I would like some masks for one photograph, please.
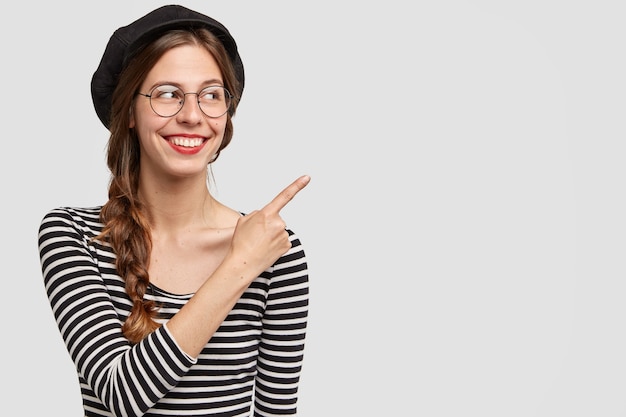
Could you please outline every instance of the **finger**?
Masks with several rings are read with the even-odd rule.
[[[307,185],[310,181],[310,177],[307,175],[303,175],[297,179],[283,190],[269,203],[263,208],[264,211],[268,211],[278,213],[281,209],[285,207],[287,203],[291,201],[295,195]]]

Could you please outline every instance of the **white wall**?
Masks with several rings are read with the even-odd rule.
[[[294,178],[308,172],[313,182],[282,212],[289,225],[300,235],[310,259],[311,311],[299,406],[301,417],[380,415],[515,417],[625,416],[626,365],[625,304],[626,200],[625,196],[626,30],[622,1],[477,1],[404,2],[314,1],[192,1],[183,3],[223,21],[237,39],[247,72],[247,87],[235,121],[235,139],[215,167],[219,199],[244,212],[261,206]],[[59,205],[97,205],[105,201],[108,175],[104,161],[106,135],[92,108],[88,84],[111,32],[163,2],[113,0],[97,3],[62,0],[15,3],[2,24],[3,150],[0,155],[4,330],[0,348],[5,387],[0,393],[3,404],[14,403],[28,415],[81,415],[80,397],[74,371],[55,326],[43,287],[37,252],[37,228],[45,211]]]

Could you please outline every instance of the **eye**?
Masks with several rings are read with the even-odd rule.
[[[199,94],[199,100],[206,102],[220,102],[224,101],[224,92],[222,87],[217,87],[208,87],[202,90]]]
[[[154,88],[151,95],[154,99],[163,100],[182,100],[183,95],[182,91],[178,87],[170,85],[161,85]]]

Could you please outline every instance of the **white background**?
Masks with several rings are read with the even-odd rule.
[[[235,120],[235,138],[215,166],[218,199],[243,212],[260,207],[297,176],[310,173],[313,182],[282,212],[289,226],[299,234],[309,257],[311,287],[310,320],[300,391],[299,416],[422,416],[541,417],[626,416],[626,264],[625,131],[626,97],[626,15],[621,1],[370,1],[197,1],[183,3],[223,22],[237,39],[247,74],[246,90]],[[107,132],[97,119],[90,98],[89,81],[112,31],[164,3],[152,1],[59,2],[16,2],[3,14],[1,79],[3,83],[1,181],[3,323],[0,365],[4,382],[0,402],[24,415],[80,416],[82,411],[75,372],[55,325],[43,287],[37,249],[37,229],[45,212],[59,205],[92,206],[105,202],[108,176],[104,159]]]

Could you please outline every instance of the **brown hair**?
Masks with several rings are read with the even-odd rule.
[[[107,153],[107,164],[111,172],[109,187],[109,201],[102,207],[100,218],[105,227],[98,238],[110,243],[116,255],[116,263],[117,273],[125,280],[125,289],[133,304],[130,314],[122,327],[125,337],[133,343],[137,343],[160,326],[157,322],[158,307],[155,302],[143,299],[149,284],[148,269],[152,244],[149,222],[144,211],[144,207],[137,194],[140,158],[139,142],[134,129],[129,128],[131,111],[138,89],[148,73],[165,52],[173,48],[184,45],[202,45],[212,54],[221,70],[225,88],[232,93],[240,91],[233,67],[228,55],[219,39],[206,29],[176,30],[166,33],[137,52],[120,75],[119,80],[112,97],[110,132]],[[233,133],[232,117],[235,113],[240,97],[233,97],[229,111],[223,141],[212,161],[216,160],[222,150],[230,143]]]

